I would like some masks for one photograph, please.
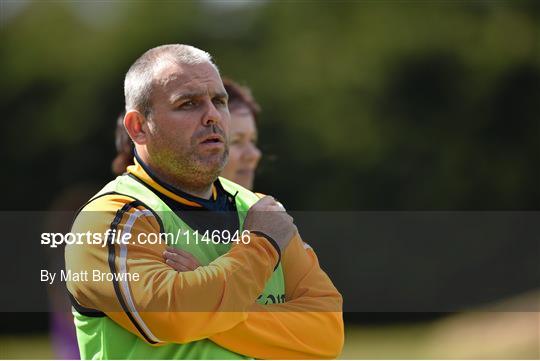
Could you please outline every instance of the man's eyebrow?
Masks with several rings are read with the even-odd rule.
[[[217,98],[215,97],[220,98],[228,99],[228,93],[226,92],[218,92],[212,97]]]
[[[171,96],[171,102],[174,103],[180,100],[181,100],[200,97],[204,95],[206,93],[200,92],[189,92],[185,93],[178,93]]]
[[[171,103],[175,103],[181,100],[195,98],[203,96],[207,94],[206,92],[188,92],[186,93],[181,93],[175,94],[171,96]],[[228,94],[225,92],[217,92],[213,97],[223,98],[228,99]]]

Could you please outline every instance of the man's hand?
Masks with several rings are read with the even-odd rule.
[[[171,247],[167,247],[163,254],[165,259],[165,263],[177,271],[182,272],[193,271],[199,267],[200,265],[196,258],[188,252],[175,248]]]
[[[283,253],[290,241],[297,232],[297,228],[293,222],[293,218],[285,211],[284,207],[271,196],[265,196],[257,202],[248,210],[244,225],[245,230],[261,232],[274,240],[278,245]]]

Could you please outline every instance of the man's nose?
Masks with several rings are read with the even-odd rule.
[[[203,125],[208,126],[208,125],[220,123],[222,120],[222,116],[221,114],[212,101],[207,101],[206,111],[203,117]]]

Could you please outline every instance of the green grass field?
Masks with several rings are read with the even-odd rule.
[[[540,317],[538,313],[500,313],[487,318],[486,314],[475,314],[472,320],[471,315],[430,323],[411,325],[398,325],[379,327],[347,327],[344,349],[339,359],[540,359]],[[0,337],[0,359],[53,359],[54,355],[47,335],[19,337]]]

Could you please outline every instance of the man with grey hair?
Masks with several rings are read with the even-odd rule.
[[[124,85],[126,111],[136,109],[147,116],[151,109],[150,97],[154,81],[161,81],[158,76],[161,67],[167,66],[171,63],[176,63],[188,65],[193,65],[206,63],[210,64],[219,72],[212,60],[210,54],[200,49],[187,45],[173,44],[175,45],[164,45],[153,48],[148,51],[133,64],[126,75]]]
[[[82,358],[137,359],[335,358],[343,345],[342,298],[330,280],[320,268],[314,251],[302,241],[292,219],[274,198],[267,196],[262,198],[238,185],[218,176],[227,160],[230,115],[227,106],[227,96],[217,68],[208,53],[188,45],[164,45],[147,51],[130,67],[125,80],[126,112],[124,125],[135,146],[135,165],[128,167],[127,173],[113,180],[84,205],[74,221],[71,233],[101,235],[100,242],[86,242],[66,246],[66,281],[73,305],[78,338]],[[168,246],[176,249],[174,256],[196,261],[200,267],[180,273]]]

